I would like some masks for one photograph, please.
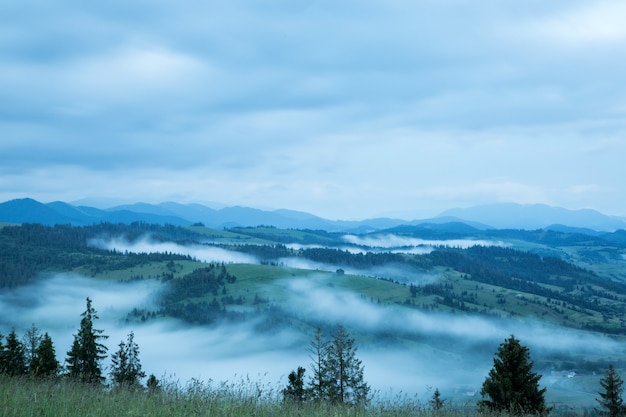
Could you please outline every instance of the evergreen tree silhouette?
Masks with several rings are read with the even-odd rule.
[[[107,348],[100,341],[109,337],[104,335],[102,330],[94,329],[93,324],[94,320],[98,319],[97,312],[92,306],[92,301],[88,296],[86,299],[86,309],[81,315],[81,321],[78,333],[74,336],[74,340],[71,349],[67,353],[66,363],[69,376],[88,383],[102,383],[104,380],[100,363],[106,358]]]
[[[545,405],[545,388],[539,389],[540,375],[532,371],[533,363],[530,359],[530,353],[528,348],[520,344],[520,341],[512,335],[499,346],[494,359],[494,365],[482,386],[481,393],[484,399],[479,402],[480,406],[491,411],[506,412],[517,414],[531,414],[544,415],[549,412]]]

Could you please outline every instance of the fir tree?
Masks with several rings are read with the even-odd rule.
[[[150,374],[147,380],[146,385],[147,388],[150,393],[155,393],[159,391],[160,389],[160,383],[159,381],[154,374]]]
[[[355,338],[351,338],[347,330],[341,325],[339,325],[335,336],[329,345],[326,354],[325,363],[328,385],[328,398],[331,402],[357,404],[366,402],[368,393],[370,389],[363,376],[364,369],[361,362],[356,356]]]
[[[102,383],[104,379],[100,365],[101,361],[106,357],[107,348],[100,341],[109,337],[102,334],[103,330],[93,329],[93,322],[98,318],[96,310],[92,307],[90,298],[86,298],[86,309],[81,315],[81,321],[78,333],[74,336],[74,340],[70,351],[67,352],[66,362],[69,376],[84,382],[93,383]]]
[[[599,381],[604,391],[599,393],[601,399],[595,399],[602,406],[602,410],[596,410],[601,416],[610,417],[624,416],[624,411],[622,395],[623,391],[623,381],[620,376],[615,370],[612,364],[610,364],[603,378]]]
[[[292,371],[288,376],[288,380],[289,382],[286,388],[282,391],[284,400],[299,403],[305,402],[305,396],[304,380],[305,368],[299,366],[296,371]]]
[[[494,365],[482,386],[481,393],[483,400],[478,404],[492,411],[501,411],[519,414],[546,414],[550,411],[546,408],[544,396],[546,389],[539,389],[540,375],[532,371],[533,363],[530,359],[529,349],[521,344],[513,335],[505,340],[499,347],[494,360]]]
[[[25,350],[26,363],[27,363],[29,372],[34,372],[36,356],[37,349],[42,339],[41,332],[34,323],[33,323],[29,329],[25,333],[23,339],[23,343]]]
[[[58,374],[60,365],[56,357],[56,354],[51,337],[46,332],[38,345],[34,358],[33,367],[31,364],[31,370],[36,376],[47,377],[55,376]]]
[[[110,374],[113,381],[117,386],[135,387],[140,385],[140,379],[145,377],[145,374],[142,370],[139,358],[139,347],[134,341],[134,334],[132,331],[128,334],[126,343],[120,342],[118,351],[112,355],[112,368]]]
[[[27,366],[24,346],[20,341],[17,336],[15,329],[12,329],[6,339],[6,345],[3,354],[4,372],[10,376],[19,376],[27,373]]]
[[[441,394],[438,388],[436,388],[430,401],[429,402],[433,410],[438,411],[439,411],[443,408],[444,404],[444,400],[441,399]]]
[[[320,328],[318,328],[313,338],[307,351],[311,360],[312,376],[307,391],[310,398],[316,400],[322,400],[326,399],[326,395],[328,383],[327,370],[325,363],[325,358],[327,354],[328,344],[325,340],[324,334]]]

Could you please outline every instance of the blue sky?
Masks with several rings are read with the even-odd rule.
[[[526,1],[522,2],[362,0],[356,1],[290,0],[206,2],[200,1],[111,1],[103,3],[25,0],[0,3],[0,201],[28,196],[41,201],[103,199],[107,202],[205,202],[303,210],[329,218],[354,219],[384,215],[412,218],[429,217],[449,208],[499,202],[542,203],[574,209],[593,208],[609,214],[626,216],[626,24],[626,4],[618,1]]]

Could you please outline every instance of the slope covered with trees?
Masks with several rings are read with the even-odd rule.
[[[286,314],[281,308],[281,298],[274,293],[268,293],[262,287],[287,274],[307,275],[284,267],[286,260],[305,260],[323,268],[335,281],[369,300],[431,311],[449,311],[505,317],[529,315],[561,325],[611,333],[626,333],[626,284],[561,258],[502,246],[440,247],[417,254],[399,251],[371,250],[356,246],[346,250],[343,235],[319,231],[284,230],[268,227],[232,229],[228,231],[217,231],[200,226],[182,227],[134,223],[130,225],[104,224],[79,227],[29,224],[0,227],[0,288],[15,287],[31,282],[41,273],[65,271],[118,280],[156,278],[168,284],[159,307],[150,311],[132,311],[128,318],[141,320],[166,315],[197,323],[212,323],[221,319],[235,320],[246,319],[248,313],[260,310],[275,313],[272,320],[284,321]],[[203,245],[252,255],[258,262],[244,267],[232,264],[202,263],[187,255],[168,253],[136,253],[102,249],[94,242],[118,239],[133,242],[147,237],[156,242]],[[605,253],[608,243],[600,237],[583,237],[554,232],[508,231],[510,236],[536,241],[596,245]],[[444,231],[426,230],[424,237],[441,235]],[[414,228],[397,231],[413,237],[418,231]],[[420,281],[425,274],[438,279]],[[314,247],[302,243],[317,242]],[[445,235],[457,236],[448,230]]]

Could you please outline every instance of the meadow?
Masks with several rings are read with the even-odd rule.
[[[244,380],[234,383],[215,383],[193,380],[182,386],[177,383],[163,383],[157,390],[112,388],[81,383],[62,378],[39,380],[27,377],[15,378],[0,375],[0,414],[4,417],[123,417],[243,417],[292,417],[296,416],[317,417],[475,417],[508,417],[509,414],[480,412],[474,403],[452,405],[445,403],[441,409],[435,410],[429,402],[421,402],[413,398],[401,395],[388,399],[374,399],[368,406],[354,406],[321,402],[296,403],[283,401],[279,388]],[[581,408],[576,413],[566,409],[556,409],[551,415],[587,415]]]

